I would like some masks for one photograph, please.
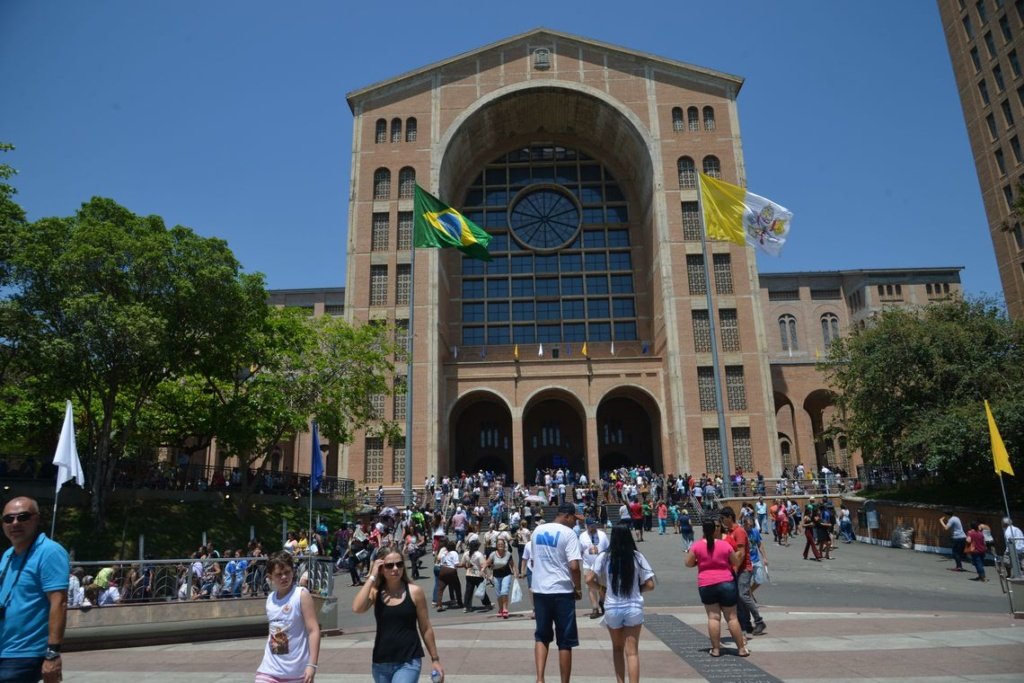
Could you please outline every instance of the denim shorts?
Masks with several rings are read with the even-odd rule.
[[[42,657],[13,657],[11,658],[0,658],[0,681],[7,683],[38,683],[42,678]]]
[[[578,635],[575,611],[575,598],[572,593],[558,594],[535,594],[533,596],[536,629],[535,630],[535,640],[548,645],[554,639],[559,650],[567,650],[579,645]]]
[[[372,663],[372,677],[373,683],[418,683],[421,667],[421,658],[415,658],[405,662],[395,663]]]
[[[613,629],[618,629],[624,627],[632,627],[644,624],[644,616],[642,608],[632,607],[607,609],[604,616],[604,622],[607,627]]]
[[[738,597],[738,591],[735,581],[728,581],[698,588],[701,601],[704,605],[712,605],[717,604],[723,607],[733,607],[737,605]]]
[[[503,577],[494,576],[493,580],[496,590],[498,596],[503,597],[508,596],[511,588],[511,583],[513,578],[511,574],[509,574]]]

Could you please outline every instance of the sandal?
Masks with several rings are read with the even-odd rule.
[[[589,616],[590,619],[596,619],[600,618],[601,614],[600,609],[596,607],[594,608],[593,608]]]
[[[744,646],[744,647],[738,649],[737,655],[740,657],[749,657],[751,653],[750,653],[749,649]]]
[[[709,650],[709,655],[716,658],[721,657],[721,651],[717,648],[712,648],[710,649]]]

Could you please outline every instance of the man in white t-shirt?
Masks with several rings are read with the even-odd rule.
[[[1007,552],[1012,558],[1014,549],[1015,550],[1018,566],[1013,568],[1012,575],[1017,576],[1024,565],[1024,532],[1018,527],[1014,525],[1010,517],[1005,517],[1001,519],[1004,532],[1004,539]]]
[[[609,546],[609,540],[605,532],[598,528],[598,520],[589,517],[586,522],[586,530],[579,536],[584,572],[592,571],[598,555],[606,551]],[[591,619],[599,618],[603,612],[603,591],[596,587],[588,584],[588,592],[592,610],[590,615]]]
[[[536,679],[543,682],[550,642],[555,639],[559,652],[559,664],[562,681],[569,681],[572,665],[572,648],[579,645],[574,602],[581,599],[581,553],[580,542],[572,528],[576,520],[582,518],[570,502],[559,506],[553,522],[539,525],[533,532],[530,551],[532,570],[531,590],[533,594],[535,618],[535,653]]]

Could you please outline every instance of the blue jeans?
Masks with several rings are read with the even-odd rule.
[[[41,670],[43,657],[17,657],[15,658],[0,658],[0,683],[38,683],[42,678]]]
[[[985,572],[984,561],[985,555],[981,553],[971,553],[969,556],[977,573],[979,578],[985,578]]]
[[[415,658],[406,662],[398,663],[376,663],[372,664],[372,678],[374,683],[417,683],[421,669],[421,658]]]

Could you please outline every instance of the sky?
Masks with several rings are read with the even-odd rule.
[[[949,266],[960,266],[967,294],[1002,296],[997,270],[937,5],[933,0],[856,2],[738,0],[730,2],[573,0],[499,3],[444,0],[421,2],[134,0],[0,0],[0,140],[17,146],[0,160],[18,169],[16,198],[31,218],[70,215],[93,195],[111,197],[137,214],[152,214],[226,240],[246,270],[263,272],[271,289],[344,285],[352,122],[345,93],[536,27],[546,27],[745,77],[738,104],[748,188],[788,207],[796,216],[782,257],[757,256],[761,272]]]

